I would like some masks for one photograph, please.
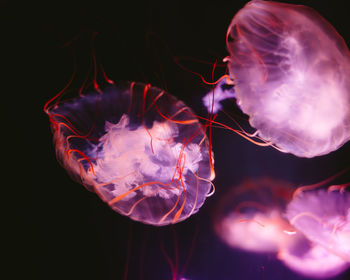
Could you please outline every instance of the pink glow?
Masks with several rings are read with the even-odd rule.
[[[278,258],[288,267],[292,270],[298,273],[308,277],[317,278],[324,278],[333,277],[345,271],[349,267],[349,263],[340,257],[332,253],[323,247],[319,245],[314,243],[310,243],[307,239],[301,235],[295,239],[293,245],[280,250],[278,254]]]
[[[305,235],[309,240],[321,246],[331,253],[341,258],[346,262],[350,262],[350,193],[346,191],[329,191],[321,189],[316,190],[301,192],[287,205],[286,216],[292,225]]]
[[[293,192],[290,184],[282,181],[265,178],[260,179],[249,179],[236,186],[219,201],[214,217],[214,228],[218,236],[229,246],[241,250],[259,253],[272,253],[288,267],[299,274],[314,278],[324,278],[336,276],[350,267],[350,193],[344,189],[348,184],[337,186],[332,186],[327,190],[319,188],[321,183],[298,188]],[[324,181],[328,183],[333,177]]]
[[[227,31],[227,48],[230,54],[228,61],[229,72],[235,86],[237,102],[243,111],[250,116],[249,122],[257,131],[259,136],[268,142],[274,144],[284,152],[288,152],[300,157],[313,157],[329,153],[337,149],[350,139],[350,56],[349,51],[343,39],[329,23],[315,11],[305,6],[268,1],[254,0],[246,4],[234,17]]]
[[[283,211],[283,207],[291,197],[292,193],[291,185],[287,182],[265,178],[251,179],[243,181],[239,186],[233,187],[231,192],[221,199],[215,214],[214,227],[216,232],[225,243],[234,248],[260,253],[273,252],[277,253],[280,249],[288,246],[294,239],[295,230],[282,215]]]

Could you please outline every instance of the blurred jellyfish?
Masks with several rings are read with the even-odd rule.
[[[281,249],[278,254],[278,258],[288,267],[299,274],[309,277],[316,278],[324,278],[333,277],[345,271],[349,267],[349,263],[340,257],[332,253],[320,245],[310,242],[306,237],[299,233],[298,236],[294,238],[293,246],[286,247]]]
[[[293,234],[294,229],[290,227],[288,221],[283,218],[282,214],[287,201],[291,198],[292,192],[291,185],[287,182],[269,179],[269,178],[254,179],[256,180],[249,179],[244,181],[221,200],[214,217],[214,227],[216,232],[224,242],[232,247],[248,251],[260,253],[274,252],[276,253],[282,248],[287,246],[292,240],[290,230]]]
[[[280,257],[285,263],[293,269],[306,275],[318,277],[329,277],[340,273],[350,266],[350,193],[343,189],[339,190],[331,190],[317,189],[319,190],[303,191],[299,192],[287,206],[285,217],[289,218],[289,222],[311,242],[311,245],[300,254],[288,254],[282,253]]]
[[[228,63],[229,75],[235,87],[228,88],[221,85],[227,80],[222,80],[215,90],[215,99],[210,91],[204,101],[209,111],[215,112],[220,109],[220,100],[235,97],[239,106],[245,114],[249,115],[249,121],[252,127],[256,128],[258,136],[285,153],[291,153],[297,156],[309,158],[326,154],[336,150],[350,139],[350,53],[343,39],[329,23],[315,11],[308,7],[269,1],[254,0],[247,3],[234,17],[227,31],[227,46],[230,56],[225,59]]]
[[[234,248],[257,253],[274,253],[288,267],[299,274],[315,278],[325,278],[335,276],[345,271],[350,265],[350,195],[342,188],[338,191],[315,190],[306,192],[295,191],[292,196],[292,186],[285,182],[265,178],[253,180],[246,180],[240,185],[232,190],[220,203],[214,219],[214,227],[216,232],[226,244]]]
[[[234,247],[248,251],[265,253],[270,252],[278,252],[279,248],[285,244],[289,238],[289,236],[283,233],[284,228],[289,225],[282,218],[279,212],[275,211],[254,214],[245,212],[241,213],[232,213],[225,218],[221,223],[218,232],[224,234],[223,239],[232,247]]]
[[[182,221],[199,210],[211,190],[211,181],[214,177],[211,154],[204,129],[190,108],[165,91],[144,84],[132,82],[118,85],[113,85],[102,92],[95,91],[83,96],[63,102],[58,102],[62,95],[57,96],[46,104],[44,109],[50,118],[58,160],[73,179],[85,186],[88,190],[96,192],[113,210],[134,220],[149,224],[161,226]]]
[[[350,263],[350,193],[346,191],[341,192],[337,191],[327,191],[322,189],[319,190],[303,192],[299,193],[287,206],[286,216],[292,225],[305,235],[310,240],[326,248],[334,254],[338,255]]]

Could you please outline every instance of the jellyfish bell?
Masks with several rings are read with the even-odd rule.
[[[350,100],[350,58],[349,51],[344,41],[330,24],[317,13],[307,7],[267,1],[250,1],[244,8],[237,13],[230,25],[227,34],[227,46],[230,56],[228,66],[230,74],[235,83],[235,89],[238,102],[243,111],[250,116],[250,124],[257,129],[260,136],[264,139],[272,142],[282,149],[298,156],[309,157],[325,154],[337,149],[350,139],[350,112],[349,108]]]
[[[343,39],[329,23],[315,11],[305,6],[288,4],[270,1],[254,0],[247,3],[234,17],[227,31],[227,48],[230,56],[225,59],[228,63],[229,74],[235,86],[231,89],[217,88],[214,105],[218,104],[220,100],[234,97],[242,111],[249,116],[249,124],[256,129],[259,137],[276,146],[283,152],[291,153],[297,156],[309,158],[326,154],[336,150],[350,139],[350,52]]]
[[[294,227],[308,238],[312,242],[322,247],[330,253],[337,256],[350,265],[350,193],[347,191],[333,191],[321,189],[311,190],[298,193],[292,201],[288,204],[285,216]]]
[[[58,160],[74,180],[85,186],[88,190],[93,191],[115,211],[136,221],[159,226],[180,222],[199,210],[212,188],[211,181],[214,177],[212,154],[210,150],[204,128],[199,122],[192,110],[182,102],[163,90],[141,83],[130,82],[111,85],[103,91],[94,91],[88,94],[62,102],[57,102],[61,96],[52,99],[46,104],[44,109],[49,116]]]
[[[340,257],[330,252],[322,246],[315,243],[310,242],[306,237],[299,233],[292,246],[282,248],[277,255],[279,260],[280,260],[289,268],[299,274],[309,277],[321,279],[324,278],[334,277],[342,273],[349,267],[349,263]]]
[[[284,221],[279,212],[272,210],[271,212],[251,214],[243,213],[232,213],[223,220],[220,225],[220,231],[223,233],[222,238],[226,243],[232,247],[247,251],[259,253],[278,252],[279,248],[288,242],[290,238],[287,234],[284,233],[284,229],[288,227],[288,223]]]
[[[315,234],[321,236],[326,235],[324,227],[333,227],[325,222],[322,227],[315,224],[313,219],[319,220],[317,219],[319,218],[310,212],[302,212],[290,219],[290,223],[295,226],[298,237],[295,238],[295,242],[290,246],[282,248],[278,253],[278,258],[288,267],[299,274],[309,277],[316,278],[327,278],[336,276],[342,273],[349,268],[350,264],[344,255],[345,254],[340,254],[332,249],[333,243],[329,236],[320,238],[315,237]],[[287,208],[287,216],[291,216],[291,207],[295,208],[295,200],[291,201]],[[314,206],[316,198],[311,199],[302,203],[306,208],[308,203]],[[305,221],[296,221],[303,216],[312,219],[312,221],[308,220],[306,224]],[[349,242],[349,241],[341,240],[344,250]],[[329,197],[321,205],[328,205],[328,199],[333,200]],[[314,229],[310,231],[310,227],[314,227]],[[334,220],[331,216],[329,220]],[[326,214],[323,218],[327,219]],[[339,235],[347,235],[342,233]],[[321,206],[326,208],[328,206]]]
[[[276,253],[282,248],[287,246],[294,241],[293,235],[294,230],[283,216],[283,212],[284,206],[291,196],[292,192],[291,185],[285,181],[271,179],[267,178],[251,179],[245,180],[238,186],[233,188],[232,191],[221,200],[214,216],[214,227],[215,231],[222,240],[231,247],[247,251],[259,253]]]

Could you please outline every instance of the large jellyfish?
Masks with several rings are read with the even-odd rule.
[[[164,91],[146,84],[132,82],[110,86],[103,91],[97,91],[63,102],[58,102],[62,95],[58,95],[45,105],[45,110],[50,118],[58,160],[73,179],[85,186],[88,190],[96,192],[113,210],[134,220],[149,224],[161,226],[182,221],[199,210],[212,188],[211,181],[214,177],[212,156],[204,128],[199,122],[192,110],[173,96]]]
[[[234,17],[227,31],[227,46],[230,56],[225,59],[228,63],[229,76],[234,87],[228,91],[220,86],[216,87],[214,105],[210,103],[211,93],[204,100],[206,106],[214,111],[220,109],[220,100],[235,97],[242,111],[248,115],[251,126],[258,130],[256,135],[284,152],[291,153],[297,156],[309,158],[326,154],[336,150],[350,139],[350,53],[347,45],[331,24],[315,11],[308,7],[269,1],[254,0],[247,3]]]

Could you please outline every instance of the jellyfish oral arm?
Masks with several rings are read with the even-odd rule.
[[[222,79],[217,85],[202,98],[202,101],[208,112],[214,114],[218,113],[222,108],[221,101],[223,101],[227,99],[236,98],[236,94],[232,85],[227,83],[226,79]]]

